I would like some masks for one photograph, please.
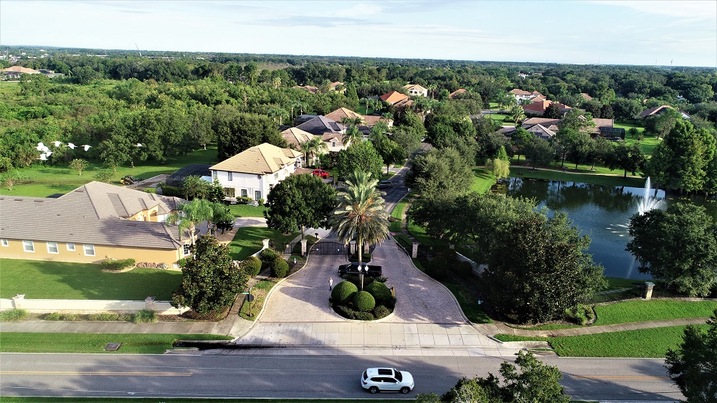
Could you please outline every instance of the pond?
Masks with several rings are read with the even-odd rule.
[[[588,253],[592,254],[594,261],[604,267],[604,273],[608,277],[642,280],[650,280],[650,275],[639,272],[637,263],[631,254],[625,250],[629,238],[628,227],[631,217],[637,213],[645,192],[645,188],[623,187],[614,187],[573,182],[552,181],[511,178],[508,184],[507,193],[515,197],[519,196],[533,198],[539,202],[539,206],[547,207],[551,211],[561,211],[566,213],[573,224],[581,233],[590,237],[591,241]],[[664,191],[649,190],[650,196],[659,201],[658,208],[663,208],[676,201],[665,197]],[[693,202],[706,206],[713,217],[717,217],[717,202],[706,202],[696,198]]]

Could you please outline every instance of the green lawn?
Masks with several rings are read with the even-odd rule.
[[[80,176],[71,170],[65,165],[60,166],[44,165],[39,163],[27,168],[19,169],[18,172],[22,179],[11,191],[4,187],[0,188],[0,195],[6,195],[40,197],[45,197],[59,193],[66,193],[95,179],[95,175],[106,168],[98,164],[90,163],[86,171]],[[112,176],[113,183],[118,185],[121,178],[127,175],[143,179],[162,174],[169,174],[189,164],[211,164],[216,162],[217,151],[215,147],[210,147],[206,150],[197,150],[185,156],[174,159],[165,164],[154,164],[136,163],[134,168],[126,167],[118,167],[116,173]]]
[[[234,205],[229,205],[230,210],[233,215],[237,217],[264,217],[264,212],[268,209],[262,205],[258,206],[254,206],[246,204],[238,204]]]
[[[470,189],[471,191],[483,194],[489,191],[491,187],[495,184],[496,180],[494,175],[483,168],[473,168],[474,178],[473,183]]]
[[[400,232],[402,224],[402,218],[405,211],[409,203],[405,197],[404,199],[397,203],[391,213],[391,220],[389,228],[390,232]]]
[[[106,353],[129,354],[161,354],[172,347],[173,343],[178,340],[231,340],[231,337],[207,334],[98,334],[76,333],[23,333],[1,332],[0,337],[0,351],[5,352],[50,353]],[[104,351],[106,344],[111,343],[123,343],[117,351],[109,352]]]
[[[717,308],[717,301],[693,301],[671,300],[654,300],[633,300],[604,305],[599,305],[595,307],[597,318],[595,326],[607,325],[619,323],[639,322],[685,318],[708,318]]]
[[[549,338],[549,343],[560,357],[635,357],[658,358],[664,357],[668,348],[676,348],[682,340],[684,326],[657,328],[576,336]],[[703,332],[707,329],[708,325],[698,325]]]
[[[645,178],[637,177],[632,177],[629,173],[627,178],[623,178],[621,170],[619,173],[615,171],[611,174],[583,173],[565,172],[557,170],[548,170],[538,169],[534,170],[530,167],[511,165],[511,176],[525,178],[585,183],[610,186],[644,187]]]
[[[241,260],[245,259],[258,251],[262,248],[262,239],[271,239],[277,250],[283,253],[285,244],[286,245],[294,239],[300,233],[283,234],[279,231],[264,227],[243,227],[238,228],[233,240],[229,245],[230,253],[235,260]]]
[[[154,296],[159,300],[171,300],[171,292],[178,288],[181,282],[181,273],[178,271],[136,268],[128,272],[120,273],[102,272],[99,265],[91,264],[5,259],[0,259],[0,298],[11,298],[17,294],[25,294],[27,299],[95,299],[118,300],[143,300],[148,296]]]

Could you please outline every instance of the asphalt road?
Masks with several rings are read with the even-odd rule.
[[[406,397],[414,398],[417,393],[433,392],[442,394],[455,384],[461,376],[485,376],[490,372],[496,373],[502,360],[498,358],[444,357],[389,357],[385,359],[368,356],[306,356],[258,355],[254,352],[241,350],[207,352],[195,355],[173,355],[27,354],[0,354],[0,388],[3,396],[152,397],[184,397],[345,398],[382,398],[386,395],[373,396],[362,390],[359,384],[360,373],[367,367],[387,365],[410,371],[416,379],[416,388]],[[569,394],[578,399],[608,400],[673,401],[681,398],[681,394],[665,375],[662,360],[642,359],[567,359],[541,357],[546,363],[559,366],[565,375],[563,383]]]

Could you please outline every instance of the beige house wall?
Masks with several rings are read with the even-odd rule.
[[[84,244],[74,244],[74,251],[70,250],[67,243],[57,241],[57,253],[53,253],[48,248],[48,242],[42,241],[33,241],[34,252],[25,252],[23,245],[23,240],[9,239],[2,239],[0,246],[0,257],[4,258],[83,263],[98,263],[108,258],[117,259],[134,259],[137,263],[144,262],[156,264],[164,263],[169,268],[175,267],[177,261],[183,257],[183,247],[173,250],[140,248],[94,245],[94,256],[86,256]]]

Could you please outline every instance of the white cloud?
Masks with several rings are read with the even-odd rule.
[[[373,3],[358,3],[349,8],[337,10],[331,13],[332,15],[340,17],[353,18],[360,18],[379,15],[383,10],[383,8],[377,4]],[[342,4],[337,2],[333,4]]]
[[[681,18],[710,19],[717,19],[717,2],[708,0],[696,1],[648,1],[605,0],[601,1],[593,1],[597,4],[604,4],[629,8],[640,13],[646,13]]]

